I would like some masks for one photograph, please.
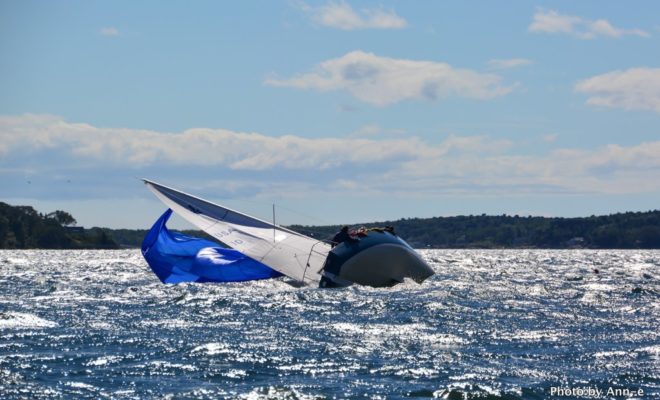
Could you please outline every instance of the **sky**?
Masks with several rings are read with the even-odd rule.
[[[471,1],[242,1],[0,1],[0,201],[15,205],[31,205],[43,213],[59,209],[70,212],[83,227],[148,228],[166,208],[138,180],[144,177],[270,221],[274,203],[278,224],[340,224],[419,217],[490,214],[531,215],[571,217],[660,209],[660,1],[577,1]]]

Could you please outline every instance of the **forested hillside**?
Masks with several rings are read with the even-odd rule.
[[[46,214],[40,213],[30,206],[12,206],[0,201],[0,248],[16,248],[20,249],[37,248],[51,249],[72,248],[117,248],[118,244],[101,228],[84,229],[75,227],[76,221],[69,213],[60,210]]]
[[[631,212],[608,215],[577,218],[557,218],[537,217],[472,215],[468,216],[422,218],[411,218],[373,223],[357,224],[353,227],[363,226],[367,227],[391,225],[395,227],[397,233],[415,247],[448,248],[574,248],[578,247],[591,248],[660,248],[660,210],[644,212]],[[292,229],[321,238],[330,237],[340,226],[298,226],[291,226]]]
[[[660,210],[644,212],[632,212],[577,218],[561,218],[479,215],[426,218],[406,218],[394,221],[354,224],[354,228],[360,227],[393,226],[398,234],[416,248],[624,248],[660,248]],[[97,228],[85,229],[74,226],[76,221],[71,215],[63,211],[42,214],[28,206],[12,206],[0,202],[0,248],[100,248],[139,247],[147,229],[119,229]],[[340,226],[309,226],[293,225],[291,229],[322,239],[329,239],[339,230]],[[184,231],[187,235],[208,237],[205,233],[197,231]]]

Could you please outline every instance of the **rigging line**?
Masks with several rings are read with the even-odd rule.
[[[229,199],[219,198],[218,201],[229,206],[231,206],[236,209],[240,207],[239,203],[245,203],[264,207],[263,206],[268,204],[272,205],[274,203],[268,203],[264,201],[257,200],[239,199],[241,200],[233,199]],[[280,204],[276,206],[279,208],[285,210],[293,214],[304,217],[311,220],[321,223],[320,225],[337,225],[337,224],[321,218],[295,210],[291,208],[284,206]],[[256,216],[261,214],[258,210],[252,214]],[[290,224],[293,225],[303,225],[301,224]]]
[[[294,214],[305,217],[312,220],[316,220],[317,222],[321,222],[325,225],[338,225],[326,220],[318,217],[303,213],[280,204],[280,205],[277,206],[281,209],[282,209],[286,210]],[[295,225],[303,225],[301,224],[292,224]]]
[[[310,237],[320,242],[323,242],[328,244],[332,244],[332,238],[334,237],[334,233],[329,233],[324,231],[308,229],[293,229],[287,226],[287,228],[292,230],[297,233],[306,237]]]
[[[308,229],[302,229],[303,231],[311,233],[313,237],[321,242],[332,243],[332,239],[333,235],[332,233],[328,233],[320,230]],[[276,242],[275,234],[276,226],[277,228],[276,222],[276,205],[274,202],[272,205],[273,233],[273,242]],[[313,235],[318,235],[324,238],[319,239]],[[306,236],[308,235],[301,232],[295,231]],[[284,208],[281,206],[277,206],[277,207]],[[285,227],[290,229],[289,227],[283,226]]]

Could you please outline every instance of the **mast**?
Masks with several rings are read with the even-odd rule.
[[[275,244],[276,240],[276,228],[275,209],[275,203],[273,203],[272,206],[273,224],[273,241]]]

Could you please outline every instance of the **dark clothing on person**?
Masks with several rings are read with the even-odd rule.
[[[343,229],[335,235],[332,239],[332,247],[334,247],[339,244],[347,241],[351,242],[355,242],[359,240],[357,239],[352,237],[349,233],[347,228]]]

